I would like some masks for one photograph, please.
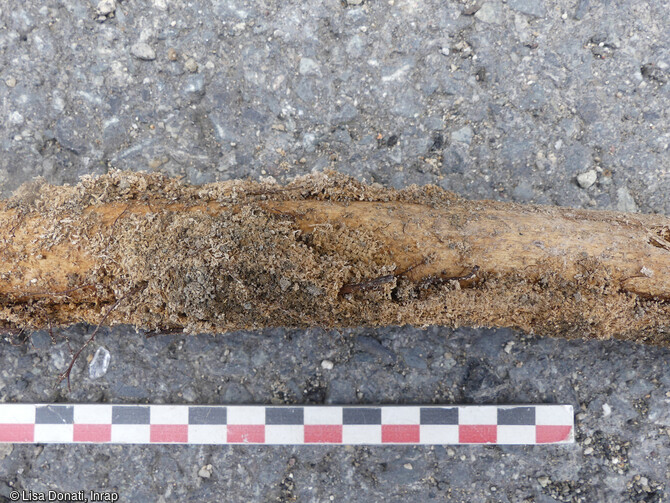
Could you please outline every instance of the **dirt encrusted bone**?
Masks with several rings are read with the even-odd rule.
[[[239,180],[194,186],[158,173],[114,171],[99,177],[86,176],[75,186],[52,186],[39,179],[22,186],[12,198],[0,203],[0,323],[6,329],[37,329],[81,322],[114,324],[128,323],[150,331],[221,332],[269,327],[331,327],[395,325],[507,326],[541,334],[571,337],[622,338],[667,345],[670,340],[670,294],[668,236],[670,220],[665,217],[467,200],[433,186],[397,190],[362,183],[333,171],[300,177],[283,186],[275,183]]]

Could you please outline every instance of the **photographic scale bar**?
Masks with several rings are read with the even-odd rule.
[[[74,443],[127,444],[176,444],[361,445],[417,444],[422,445],[503,444],[528,445],[574,443],[574,418],[572,405],[476,406],[405,406],[383,405],[350,406],[176,405],[46,404],[0,403],[0,443],[47,443],[70,444]]]

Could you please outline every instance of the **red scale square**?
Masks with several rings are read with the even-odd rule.
[[[73,442],[111,442],[111,424],[74,424],[73,433]]]
[[[150,442],[155,443],[188,443],[188,425],[150,425]]]
[[[34,424],[0,424],[0,442],[34,442]]]
[[[497,443],[497,425],[459,425],[459,443]]]
[[[304,443],[342,443],[342,425],[304,425]]]
[[[545,443],[550,443],[568,441],[572,426],[566,425],[536,425],[536,441],[538,444]]]
[[[227,427],[227,439],[228,443],[265,443],[265,425],[229,425]]]
[[[382,443],[419,443],[420,439],[420,425],[382,425]]]

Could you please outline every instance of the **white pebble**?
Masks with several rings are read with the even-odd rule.
[[[211,464],[209,464],[204,466],[199,470],[198,475],[199,477],[207,479],[211,477],[213,470],[213,468]]]
[[[97,11],[99,15],[105,16],[112,13],[116,10],[116,0],[101,0],[97,5]]]
[[[17,111],[13,111],[9,116],[9,122],[12,124],[21,124],[24,122],[24,118],[22,114]]]
[[[611,414],[612,410],[610,406],[606,403],[602,405],[603,413],[604,417],[608,417]]]
[[[328,360],[324,360],[321,362],[321,366],[323,369],[330,370],[334,368],[334,364],[332,361]]]
[[[198,65],[196,61],[192,58],[188,58],[184,64],[185,68],[190,72],[193,73],[197,72],[198,68]]]
[[[105,375],[108,369],[111,358],[109,351],[105,348],[101,346],[99,347],[89,365],[89,377],[92,379],[96,379],[100,378]]]
[[[156,54],[153,48],[146,43],[141,42],[134,44],[131,48],[131,54],[139,59],[150,61],[156,59]]]
[[[537,479],[542,488],[547,487],[551,481],[552,480],[548,477],[546,476],[542,476]]]
[[[596,182],[597,178],[597,172],[594,170],[590,170],[585,172],[578,175],[577,177],[577,181],[580,187],[585,189],[590,187]]]

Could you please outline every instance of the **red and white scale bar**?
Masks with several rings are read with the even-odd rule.
[[[524,445],[573,443],[574,439],[573,406],[567,405],[491,406],[332,406],[144,405],[80,404],[26,404],[0,403],[0,443],[27,443],[208,444],[268,444],[291,445],[315,444],[368,445],[397,444],[511,444]]]

